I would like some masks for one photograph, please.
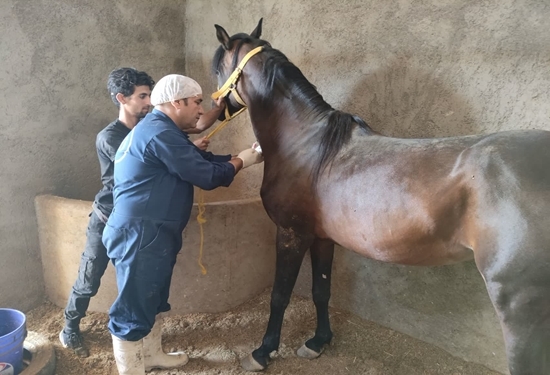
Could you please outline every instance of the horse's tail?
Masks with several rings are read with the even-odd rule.
[[[319,177],[336,156],[340,150],[350,139],[355,124],[359,125],[359,127],[363,129],[368,133],[372,133],[371,129],[365,121],[357,115],[353,115],[339,110],[333,110],[328,114],[327,121],[321,140],[320,149],[321,155],[313,171],[312,182],[314,188],[317,184]]]

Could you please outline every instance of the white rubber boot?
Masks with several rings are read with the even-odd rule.
[[[173,368],[185,365],[188,361],[188,357],[184,352],[168,353],[164,353],[162,346],[162,320],[163,320],[159,314],[151,331],[147,336],[143,338],[143,343],[145,370],[148,371],[155,368],[160,369]]]
[[[143,357],[143,340],[135,341],[128,341],[122,340],[113,335],[112,334],[113,350],[119,375],[145,375],[145,367]]]

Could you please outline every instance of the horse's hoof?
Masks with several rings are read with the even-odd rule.
[[[253,358],[252,354],[249,354],[249,355],[242,359],[241,362],[241,366],[244,370],[249,371],[261,371],[265,369],[266,368],[259,363]]]
[[[314,359],[318,357],[319,357],[322,352],[317,352],[309,348],[304,344],[301,348],[298,349],[297,354],[300,357],[308,359]]]

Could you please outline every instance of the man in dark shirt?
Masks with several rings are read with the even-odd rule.
[[[159,314],[171,310],[168,300],[173,268],[182,245],[182,232],[188,222],[193,202],[194,185],[206,190],[229,185],[238,171],[263,160],[260,154],[251,148],[243,151],[234,158],[230,155],[217,155],[199,150],[190,140],[187,133],[195,128],[198,120],[202,115],[202,91],[199,85],[189,77],[174,74],[163,77],[152,90],[151,101],[155,107],[125,139],[116,153],[114,183],[114,207],[103,234],[103,241],[116,269],[118,296],[110,310],[109,329],[112,335],[114,353],[119,375],[141,375],[153,368],[168,368],[183,366],[188,359],[185,353],[163,353],[161,342],[161,324]]]
[[[113,172],[115,155],[121,143],[129,132],[150,110],[150,95],[155,81],[146,73],[132,68],[120,68],[112,71],[109,76],[107,86],[112,100],[119,109],[118,119],[109,124],[96,137],[96,147],[100,165],[102,188],[95,197],[87,230],[87,239],[84,251],[82,255],[77,278],[72,289],[64,314],[65,318],[65,326],[58,336],[64,347],[74,350],[77,355],[84,357],[88,356],[88,351],[83,344],[82,336],[79,328],[81,319],[85,316],[91,298],[97,294],[100,284],[100,280],[104,273],[109,261],[106,250],[102,242],[102,235],[108,218],[113,208]],[[221,112],[223,106],[216,106],[206,114],[195,131],[197,133],[206,129],[214,123]],[[204,149],[208,146],[208,140],[202,138],[195,141],[197,147]]]

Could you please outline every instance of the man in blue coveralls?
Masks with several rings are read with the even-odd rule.
[[[115,155],[118,148],[126,136],[149,111],[151,106],[150,97],[155,81],[145,72],[128,67],[114,69],[109,75],[107,86],[110,97],[119,110],[118,118],[107,126],[97,135],[96,144],[97,153],[99,160],[103,187],[97,194],[93,203],[93,210],[90,216],[87,232],[86,246],[82,254],[77,278],[70,293],[64,313],[65,323],[63,330],[59,333],[59,338],[63,347],[73,350],[78,356],[85,357],[90,354],[84,344],[80,328],[80,321],[86,314],[91,298],[96,295],[99,289],[101,279],[107,267],[109,260],[106,250],[102,242],[102,234],[107,220],[113,208],[113,191],[114,179],[113,174]],[[214,124],[224,107],[223,103],[217,102],[209,112],[202,116],[196,127],[188,132],[199,133],[207,129]],[[195,145],[204,151],[208,146],[209,140],[204,137],[194,141]]]
[[[193,202],[194,185],[206,190],[230,185],[236,173],[241,169],[263,161],[261,155],[252,148],[240,152],[237,157],[216,155],[200,150],[188,138],[188,131],[194,129],[203,112],[202,105],[202,90],[198,83],[185,76],[173,74],[163,77],[156,85],[151,94],[151,104],[156,107],[125,138],[116,155],[115,164],[114,208],[103,234],[103,241],[116,269],[118,296],[110,310],[109,329],[112,335],[114,355],[120,375],[140,375],[153,368],[168,368],[182,366],[189,360],[184,353],[164,353],[161,344],[161,322],[156,315],[170,310],[168,298],[173,268],[182,245],[182,232],[188,222]]]

